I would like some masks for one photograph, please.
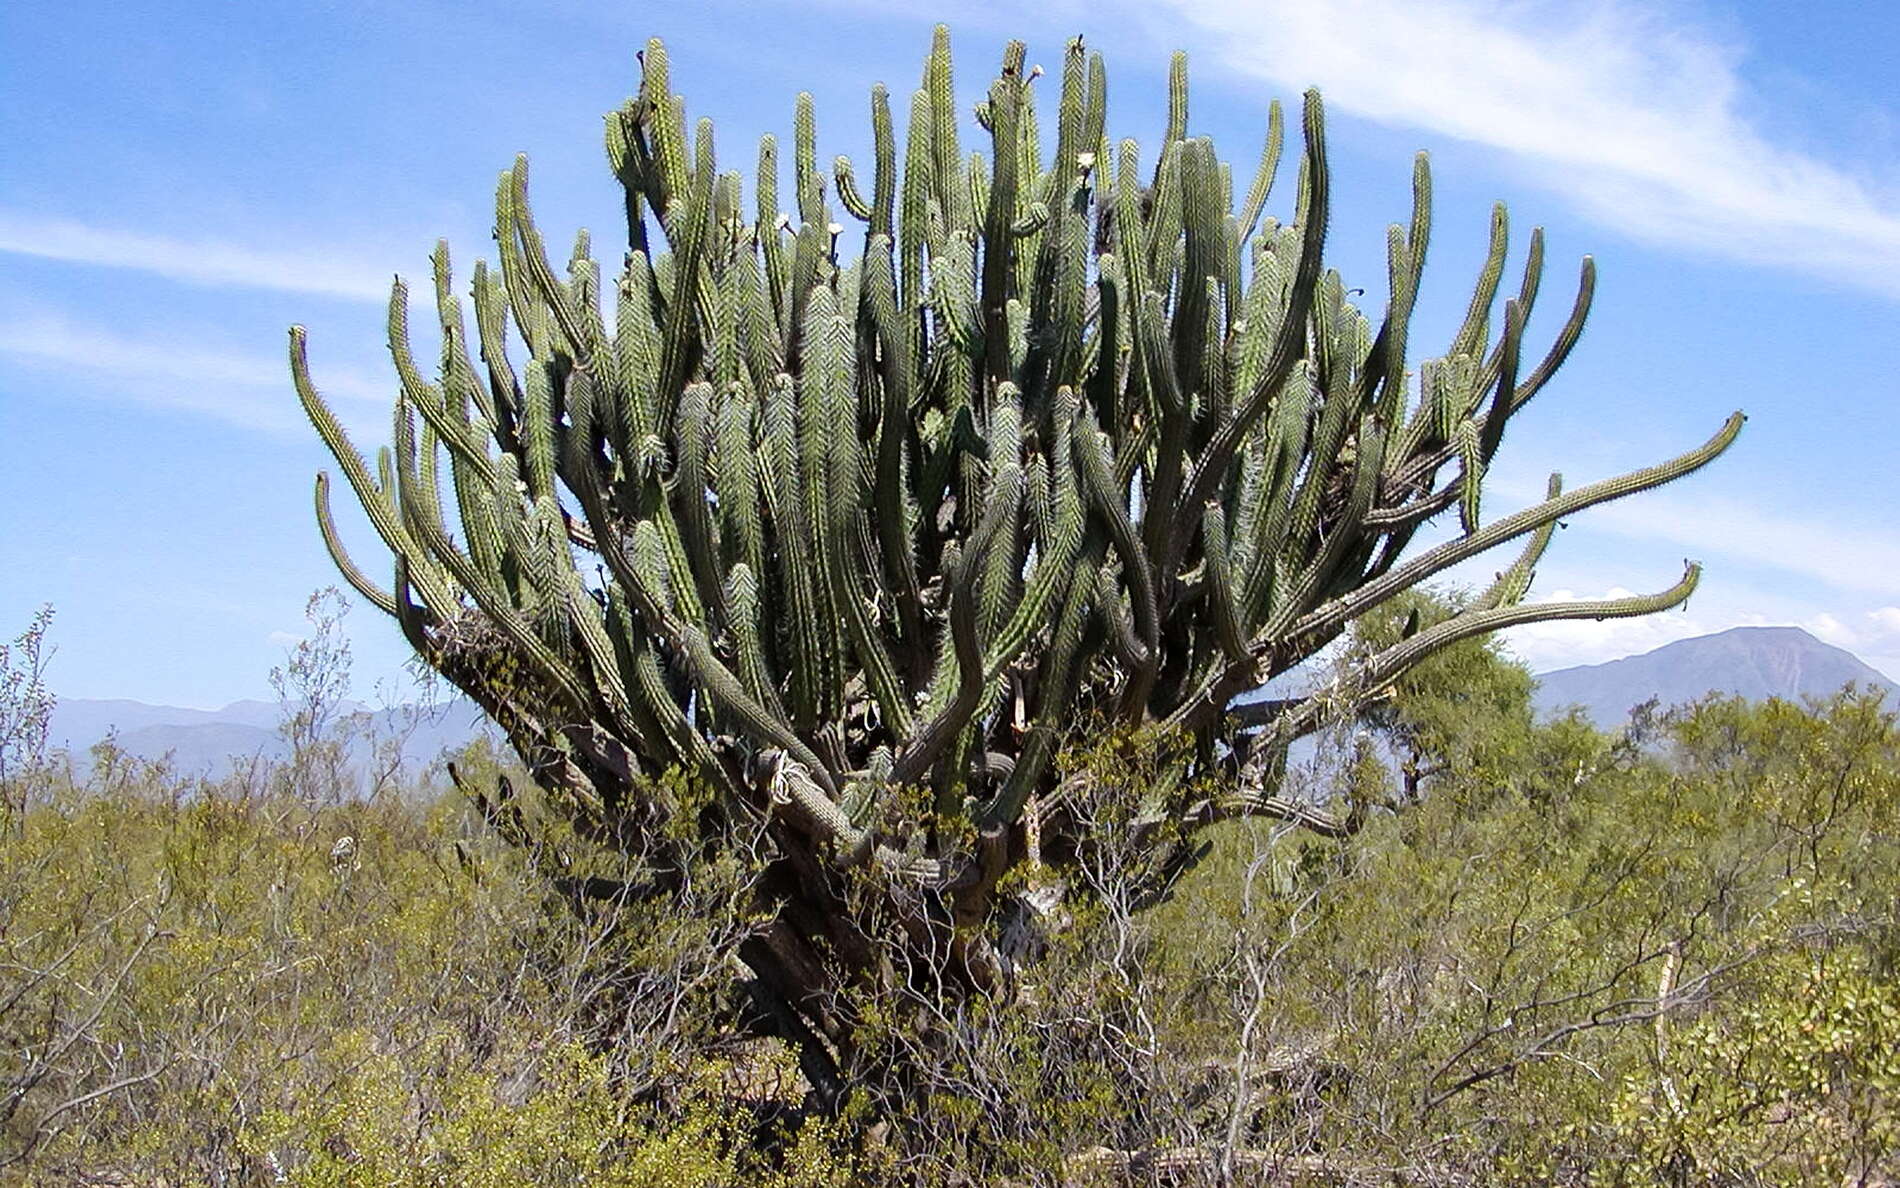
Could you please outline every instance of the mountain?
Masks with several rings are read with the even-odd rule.
[[[1631,707],[1656,696],[1665,705],[1681,704],[1717,690],[1755,700],[1830,695],[1847,683],[1886,690],[1900,704],[1900,687],[1853,655],[1794,627],[1745,627],[1673,643],[1646,654],[1597,665],[1575,667],[1539,675],[1535,703],[1540,714],[1555,714],[1575,704],[1602,728],[1620,726]],[[230,771],[234,761],[254,757],[282,759],[287,749],[277,730],[283,712],[275,702],[239,701],[215,711],[153,705],[127,700],[60,699],[49,730],[49,745],[67,750],[82,775],[90,765],[89,749],[112,732],[122,752],[151,761],[168,755],[179,773],[217,777]],[[352,760],[360,765],[370,757],[369,736],[393,737],[414,722],[403,745],[404,764],[413,772],[428,767],[443,753],[491,730],[473,704],[458,699],[426,713],[409,706],[375,711],[353,704],[343,710],[353,728]],[[1285,675],[1252,696],[1293,695],[1313,678],[1303,671]]]
[[[59,699],[50,721],[49,746],[66,750],[82,777],[91,767],[90,749],[111,734],[122,752],[141,759],[156,760],[167,756],[180,774],[218,777],[228,773],[237,761],[257,757],[275,760],[285,758],[289,749],[277,730],[284,711],[275,702],[239,701],[215,711],[120,700]],[[351,733],[350,758],[359,768],[370,759],[374,738],[392,738],[407,732],[402,745],[403,764],[414,773],[434,763],[444,750],[459,747],[486,730],[481,714],[470,702],[457,700],[428,711],[405,705],[374,712],[354,702],[340,708],[339,721]]]
[[[123,738],[154,727],[238,726],[273,735],[281,715],[278,705],[260,701],[237,701],[217,711],[149,704],[123,699],[94,700],[61,698],[57,702],[51,722],[50,741],[57,746],[67,746],[80,753],[114,729]]]
[[[1621,726],[1631,708],[1655,696],[1665,707],[1693,700],[1713,691],[1759,700],[1777,697],[1797,702],[1805,696],[1828,697],[1849,682],[1900,694],[1894,683],[1849,652],[1824,642],[1796,627],[1743,627],[1672,643],[1648,653],[1603,664],[1569,668],[1539,675],[1535,702],[1540,714],[1554,714],[1574,705],[1582,707],[1590,719],[1605,729]]]

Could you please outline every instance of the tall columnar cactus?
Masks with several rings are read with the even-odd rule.
[[[1540,362],[1525,359],[1525,327],[1540,293],[1544,242],[1533,230],[1516,293],[1498,306],[1508,248],[1501,204],[1464,321],[1443,351],[1412,368],[1408,337],[1431,227],[1431,172],[1418,156],[1410,223],[1389,228],[1386,305],[1376,325],[1322,260],[1331,189],[1320,96],[1307,93],[1290,220],[1269,216],[1284,142],[1278,105],[1244,193],[1208,138],[1190,135],[1185,58],[1176,55],[1159,154],[1107,138],[1104,64],[1077,39],[1049,81],[1014,41],[976,114],[988,152],[963,152],[946,32],[937,32],[901,143],[886,88],[872,90],[873,166],[819,165],[811,97],[798,97],[788,194],[773,137],[760,142],[750,203],[738,172],[721,172],[709,120],[689,127],[660,42],[647,44],[640,93],[606,118],[606,156],[626,195],[625,262],[606,294],[585,232],[559,273],[530,213],[526,160],[502,175],[495,200],[499,268],[474,265],[472,335],[443,244],[432,259],[442,349],[429,376],[412,355],[403,283],[389,301],[389,344],[400,380],[393,439],[373,473],[310,382],[301,327],[291,331],[291,363],[302,402],[395,561],[393,585],[379,585],[343,551],[318,476],[317,517],[335,561],[360,594],[394,616],[418,653],[487,710],[574,821],[604,838],[653,829],[670,810],[659,776],[683,768],[709,784],[726,811],[764,814],[810,897],[833,869],[872,863],[956,898],[958,921],[980,920],[998,872],[1021,858],[1058,797],[1053,759],[1081,730],[1162,723],[1180,740],[1183,770],[1132,816],[1191,825],[1234,813],[1282,814],[1334,831],[1347,822],[1276,795],[1271,757],[1322,720],[1317,699],[1229,713],[1234,697],[1315,654],[1365,609],[1488,549],[1525,539],[1524,551],[1464,611],[1358,663],[1342,682],[1344,708],[1448,642],[1531,620],[1649,614],[1687,598],[1698,570],[1657,596],[1602,602],[1525,603],[1532,571],[1559,517],[1671,481],[1715,459],[1741,428],[1739,413],[1703,446],[1659,466],[1566,492],[1512,515],[1486,518],[1481,485],[1511,417],[1543,389],[1579,339],[1595,283],[1587,257],[1572,311]],[[1419,528],[1445,514],[1461,529],[1444,543],[1408,554]],[[935,812],[893,816],[899,789],[925,792]],[[1052,151],[1038,121],[1039,91],[1055,112]]]

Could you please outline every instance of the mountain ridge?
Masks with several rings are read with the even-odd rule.
[[[1716,691],[1753,699],[1827,697],[1852,680],[1864,688],[1884,689],[1900,705],[1900,686],[1847,650],[1825,643],[1799,627],[1739,627],[1670,643],[1646,653],[1592,665],[1573,666],[1536,675],[1534,707],[1545,718],[1577,705],[1601,728],[1616,729],[1632,707],[1656,696],[1664,705],[1680,704]],[[229,772],[236,761],[252,757],[281,760],[289,750],[278,729],[284,711],[277,703],[241,699],[216,710],[150,704],[127,699],[59,699],[50,722],[49,745],[66,750],[82,774],[90,767],[89,749],[110,735],[124,754],[152,761],[168,755],[180,773],[216,777]],[[354,727],[351,760],[360,764],[369,758],[371,736],[391,737],[405,731],[411,714],[418,718],[403,744],[404,764],[417,771],[490,729],[475,706],[459,698],[424,712],[411,705],[374,710],[355,702],[344,703],[337,713]]]
[[[151,704],[125,699],[61,699],[56,702],[49,724],[48,746],[65,751],[82,778],[91,768],[91,749],[109,736],[122,754],[152,762],[168,757],[180,774],[217,778],[229,773],[239,762],[253,758],[280,760],[289,755],[289,746],[278,729],[285,712],[278,703],[239,699],[217,710]],[[376,710],[353,701],[340,704],[336,720],[349,729],[348,762],[360,769],[370,760],[375,740],[401,737],[403,765],[414,772],[428,767],[446,750],[461,746],[488,730],[474,704],[456,699],[434,707],[403,705]]]
[[[1775,697],[1787,700],[1830,696],[1851,681],[1863,688],[1881,689],[1900,701],[1900,686],[1844,648],[1825,643],[1800,627],[1755,627],[1749,626],[1679,640],[1648,652],[1594,665],[1576,666],[1538,674],[1534,703],[1540,715],[1549,716],[1576,705],[1601,728],[1619,727],[1633,707],[1655,696],[1666,706],[1695,700],[1712,692],[1735,695],[1757,701]]]

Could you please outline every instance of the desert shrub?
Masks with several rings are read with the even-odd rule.
[[[47,774],[47,737],[55,701],[45,685],[45,672],[52,650],[46,639],[54,613],[50,604],[42,607],[18,636],[0,645],[0,832],[15,827],[30,800],[33,789]]]
[[[848,985],[833,1006],[855,1012],[857,1047],[837,1053],[853,1092],[839,1116],[819,1121],[792,1048],[761,1038],[734,976],[736,950],[765,928],[747,837],[672,853],[665,894],[648,895],[656,865],[579,835],[527,785],[506,805],[415,793],[361,800],[292,794],[266,771],[212,785],[107,751],[82,785],[41,764],[30,805],[0,845],[0,1177],[19,1183],[338,1184],[1361,1183],[1797,1184],[1891,1177],[1900,1111],[1900,891],[1900,733],[1878,698],[1850,692],[1815,706],[1713,699],[1655,718],[1647,748],[1568,720],[1538,725],[1504,708],[1475,717],[1508,737],[1464,739],[1410,801],[1379,750],[1349,733],[1333,771],[1309,783],[1363,819],[1344,840],[1254,819],[1191,833],[1143,815],[1142,804],[1219,792],[1172,787],[1175,739],[1115,736],[1065,757],[1060,794],[1038,812],[1063,815],[1061,862],[1026,862],[1008,875],[1018,912],[998,929],[1018,977],[1003,1004],[934,994],[927,965]],[[495,788],[505,765],[482,743],[457,758],[470,785]]]
[[[1849,693],[1810,707],[1713,698],[1664,718],[1665,754],[1647,754],[1567,720],[1535,731],[1511,784],[1451,777],[1403,815],[1377,815],[1345,846],[1290,833],[1230,836],[1151,921],[1161,950],[1152,965],[1191,989],[1164,1046],[1183,1054],[1211,1041],[1266,1068],[1301,1054],[1307,1065],[1256,1102],[1235,1137],[1292,1155],[1446,1175],[1460,1169],[1486,1182],[1805,1183],[1892,1171],[1896,1096],[1893,980],[1900,857],[1900,736],[1878,698]],[[1208,892],[1243,868],[1247,893],[1235,900]],[[1235,1026],[1208,1027],[1226,1003],[1227,1019],[1251,1024],[1250,1051]],[[1252,936],[1251,953],[1223,938]]]
[[[639,877],[638,858],[604,854],[550,825],[547,846],[528,852],[506,846],[460,798],[351,800],[235,785],[186,784],[153,765],[105,763],[95,784],[68,787],[31,810],[0,849],[0,1060],[5,1172],[31,1183],[101,1174],[184,1183],[734,1183],[758,1133],[769,1131],[787,1183],[823,1182],[826,1164],[809,1135],[800,1147],[796,1112],[719,1086],[760,1083],[776,1058],[735,1038],[721,968],[745,930],[723,926],[747,876],[733,857],[701,863],[675,899],[646,903],[605,891]]]

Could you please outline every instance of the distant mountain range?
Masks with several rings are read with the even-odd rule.
[[[1546,716],[1579,705],[1599,727],[1614,728],[1624,721],[1630,708],[1655,696],[1666,706],[1693,700],[1714,690],[1756,699],[1831,695],[1848,682],[1888,691],[1900,705],[1900,687],[1853,655],[1794,627],[1746,627],[1676,642],[1651,652],[1603,664],[1568,668],[1540,675],[1534,703]],[[250,699],[210,711],[119,700],[60,699],[52,717],[49,744],[67,750],[82,775],[90,766],[89,748],[112,733],[123,752],[149,761],[168,756],[181,774],[217,777],[230,771],[235,761],[252,757],[283,759],[288,749],[278,730],[283,711],[277,704]],[[416,719],[402,747],[405,765],[417,772],[490,728],[473,704],[459,699]],[[370,758],[370,737],[393,737],[404,729],[413,706],[375,711],[355,705],[345,708],[353,730],[352,760],[360,764]]]
[[[1802,629],[1793,627],[1744,627],[1679,641],[1650,652],[1602,664],[1569,668],[1539,675],[1535,703],[1541,714],[1557,713],[1577,705],[1602,729],[1621,726],[1631,708],[1655,696],[1665,706],[1688,702],[1714,691],[1760,701],[1773,697],[1799,702],[1804,696],[1827,697],[1851,681],[1865,689],[1885,689],[1894,702],[1900,702],[1900,687],[1848,651],[1823,642]]]
[[[276,760],[287,756],[289,748],[278,730],[284,715],[279,704],[252,700],[234,702],[216,711],[154,705],[128,700],[59,699],[50,722],[49,746],[65,749],[82,777],[91,767],[90,748],[112,734],[121,752],[153,762],[167,756],[180,774],[215,778],[227,774],[236,762],[255,757]],[[469,702],[457,700],[425,712],[409,705],[374,711],[356,704],[343,707],[337,716],[351,736],[350,759],[354,765],[367,763],[376,738],[393,738],[406,732],[402,747],[404,765],[414,773],[435,762],[445,750],[461,747],[486,729],[480,712]]]

